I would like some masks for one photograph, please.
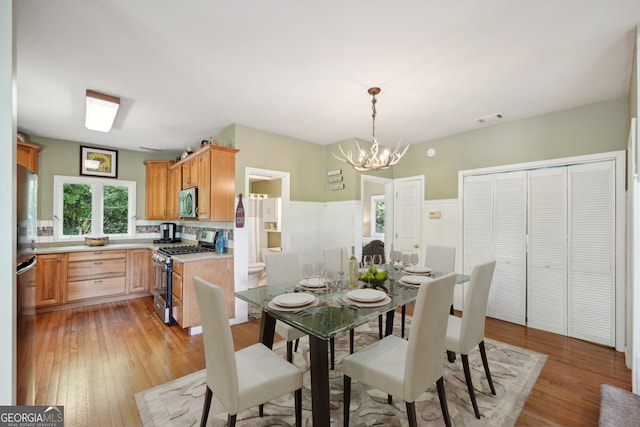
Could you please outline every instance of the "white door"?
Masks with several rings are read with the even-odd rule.
[[[567,239],[567,167],[535,169],[529,172],[529,220],[528,283],[527,326],[564,335],[567,335]]]
[[[463,203],[463,270],[464,274],[470,274],[474,266],[480,264],[488,262],[494,259],[493,220],[493,175],[480,175],[478,176],[468,176],[464,178]]]
[[[395,233],[393,248],[404,252],[415,252],[420,253],[421,219],[422,202],[424,198],[424,181],[423,177],[412,177],[414,178],[399,179],[395,181],[394,225]]]
[[[578,338],[609,346],[615,346],[615,199],[614,160],[570,166],[568,172],[569,198],[568,269],[568,336]]]
[[[496,174],[494,184],[494,246],[496,264],[490,297],[491,317],[523,325],[526,323],[526,260],[527,202],[526,193],[527,171],[516,171]]]

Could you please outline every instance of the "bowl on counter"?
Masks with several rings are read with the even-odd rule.
[[[89,246],[103,246],[108,243],[109,238],[108,236],[102,237],[95,237],[85,236],[85,243]]]

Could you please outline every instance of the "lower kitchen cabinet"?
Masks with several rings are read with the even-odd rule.
[[[151,275],[151,271],[153,271],[152,262],[152,257],[153,251],[149,249],[133,249],[127,251],[127,264],[126,268],[127,282],[127,293],[149,292],[151,283],[153,283]]]
[[[61,304],[63,300],[62,286],[66,281],[66,254],[45,254],[37,256],[36,281],[36,296],[35,301],[36,307],[41,307]]]
[[[224,293],[227,312],[229,318],[235,317],[234,276],[233,257],[184,262],[174,261],[173,266],[172,286],[173,318],[184,328],[192,327],[201,325],[200,316],[193,286],[193,277],[198,276],[203,279],[221,287]]]
[[[100,250],[88,252],[73,252],[68,254],[67,271],[67,290],[65,294],[65,302],[71,302],[92,298],[122,294],[126,293],[126,250]]]

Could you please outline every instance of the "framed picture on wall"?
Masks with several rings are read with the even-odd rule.
[[[96,148],[85,146],[80,146],[80,175],[113,178],[117,178],[117,170],[118,152],[115,150]]]

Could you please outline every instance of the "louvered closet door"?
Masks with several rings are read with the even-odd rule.
[[[574,337],[610,346],[615,345],[615,214],[614,161],[605,161],[596,163],[569,166],[569,204],[568,317],[568,335]]]
[[[524,325],[526,320],[526,231],[527,205],[526,194],[527,172],[522,171],[495,174],[494,186],[494,251],[496,262],[496,266],[491,290],[489,315],[495,318]]]
[[[529,211],[528,225],[529,245],[528,251],[527,326],[564,335],[567,334],[567,188],[567,167],[535,169],[529,172],[529,187],[528,191]]]
[[[493,248],[494,244],[493,239],[493,175],[482,175],[465,177],[463,192],[463,269],[465,274],[470,274],[474,266],[492,260],[494,256]]]

